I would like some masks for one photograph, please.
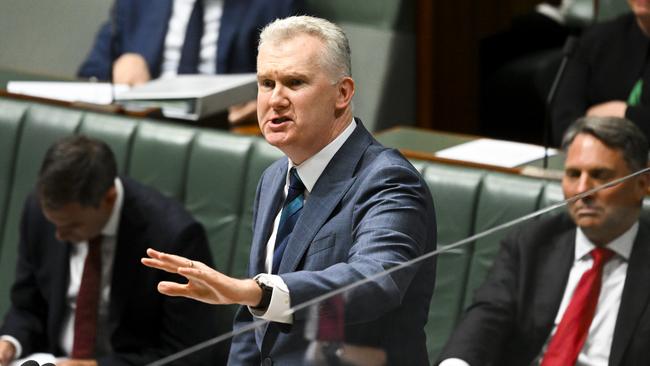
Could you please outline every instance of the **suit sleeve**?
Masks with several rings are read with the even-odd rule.
[[[94,43],[88,55],[79,68],[77,72],[77,77],[88,78],[94,77],[100,80],[106,81],[111,79],[111,72],[113,61],[111,47],[113,47],[112,42],[113,37],[112,32],[112,26],[110,20],[102,25],[98,32]]]
[[[426,185],[417,172],[401,163],[387,158],[377,157],[378,163],[368,173],[354,183],[359,188],[349,197],[344,196],[342,202],[354,201],[345,207],[353,207],[348,214],[338,213],[342,221],[351,220],[350,231],[342,230],[333,233],[329,239],[333,241],[333,247],[349,245],[345,260],[320,270],[303,270],[280,275],[290,290],[291,305],[295,306],[329,292],[371,277],[417,257],[435,248],[435,218],[431,196]],[[422,262],[376,278],[346,293],[346,321],[356,323],[374,320],[400,305]],[[307,310],[294,313],[294,322],[307,318]],[[430,283],[417,285],[433,287],[434,269],[432,265]],[[317,261],[318,253],[306,257],[311,261]],[[347,223],[339,222],[342,227]]]
[[[23,356],[43,349],[47,342],[47,302],[39,288],[36,277],[36,272],[39,266],[36,262],[38,255],[29,252],[30,234],[39,230],[33,226],[29,231],[29,218],[34,216],[35,201],[31,198],[26,201],[20,226],[20,239],[18,247],[18,259],[16,270],[15,281],[11,289],[11,306],[5,317],[0,333],[10,335],[17,339],[21,343]]]
[[[490,365],[503,349],[503,345],[510,334],[515,322],[516,307],[517,279],[520,277],[516,233],[505,239],[484,283],[476,292],[472,305],[468,308],[462,320],[451,336],[440,355],[438,362],[450,358],[459,358],[473,366]]]

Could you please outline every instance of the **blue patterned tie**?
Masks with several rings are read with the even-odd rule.
[[[178,74],[194,74],[198,73],[198,66],[200,62],[201,40],[204,28],[203,15],[203,0],[196,0],[193,10],[188,21],[185,38],[181,51],[181,56],[178,69]]]
[[[288,242],[291,233],[300,215],[303,206],[305,186],[300,179],[295,168],[291,168],[289,179],[289,186],[286,198],[282,210],[280,221],[277,232],[274,251],[272,269],[272,274],[277,274],[282,257]]]

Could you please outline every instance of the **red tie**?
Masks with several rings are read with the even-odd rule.
[[[89,241],[87,258],[86,257],[79,291],[76,302],[76,306],[74,328],[74,339],[72,353],[72,358],[79,359],[86,359],[94,357],[99,302],[101,286],[101,242],[102,238],[101,235],[94,238]]]
[[[541,366],[563,366],[574,365],[585,342],[597,306],[601,285],[603,265],[615,254],[611,250],[604,248],[595,248],[591,253],[593,260],[593,266],[583,274],[578,283],[571,300],[545,353]]]

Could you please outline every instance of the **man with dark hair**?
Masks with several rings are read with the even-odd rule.
[[[587,365],[592,366],[603,365],[629,366],[650,364],[650,293],[647,288],[650,281],[650,245],[650,224],[640,217],[642,202],[650,186],[648,174],[640,174],[608,188],[599,190],[569,203],[567,212],[535,221],[516,230],[506,238],[484,284],[475,293],[474,301],[442,352],[440,365],[538,365],[545,366]],[[567,199],[647,167],[649,143],[634,122],[615,117],[585,117],[575,122],[564,135],[563,145],[567,153],[562,188]]]
[[[171,298],[156,293],[156,284],[161,280],[179,279],[175,276],[144,268],[138,264],[148,246],[157,245],[162,250],[174,252],[203,261],[212,262],[204,229],[176,202],[127,178],[117,176],[117,169],[112,150],[103,142],[83,136],[72,136],[56,142],[47,152],[39,173],[36,191],[27,198],[21,223],[16,276],[11,293],[11,306],[0,329],[0,365],[8,365],[11,360],[37,353],[46,353],[65,358],[59,365],[143,365],[215,336],[218,328],[214,308],[187,299]],[[191,360],[192,365],[214,363],[211,355],[204,353]]]

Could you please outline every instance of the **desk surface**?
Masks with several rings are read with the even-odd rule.
[[[375,134],[376,139],[386,146],[397,148],[406,156],[410,158],[420,159],[475,167],[507,172],[509,173],[540,176],[544,176],[556,179],[560,177],[563,169],[564,155],[560,154],[550,157],[548,161],[549,169],[543,170],[543,159],[536,160],[519,167],[513,168],[508,168],[456,160],[440,158],[435,155],[438,151],[480,138],[480,136],[475,136],[428,130],[411,127],[397,127]]]

